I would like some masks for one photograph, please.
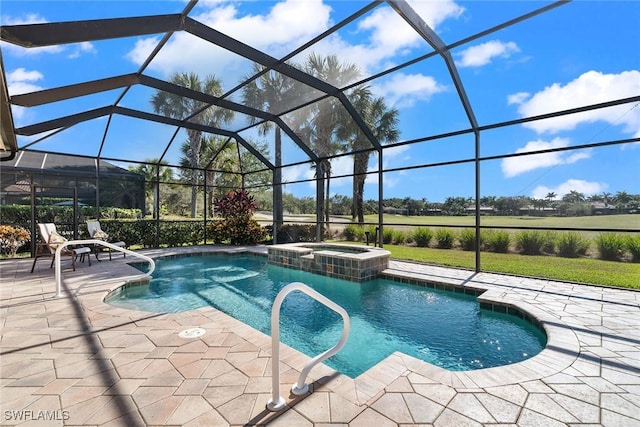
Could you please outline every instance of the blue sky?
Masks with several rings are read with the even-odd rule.
[[[640,95],[640,1],[575,1],[453,49],[452,55],[479,125],[484,125],[622,98]],[[640,194],[640,143],[549,153],[481,163],[481,195],[545,197],[551,191],[560,196],[572,190],[589,194],[623,191]],[[289,0],[280,2],[260,1],[237,2],[201,1],[189,16],[275,57],[282,57],[365,5],[362,1]],[[11,95],[135,72],[162,36],[147,36],[26,50],[2,42],[1,47]],[[399,110],[400,142],[470,128],[444,60],[435,56],[368,83],[373,91]],[[640,136],[640,104],[635,103],[481,133],[481,157],[573,146]],[[333,54],[358,66],[365,78],[432,51],[432,50],[389,6],[385,3],[293,59],[302,63],[310,51],[325,55]],[[79,124],[31,146],[35,149],[137,160],[160,157],[175,128],[115,116],[102,149],[106,117]],[[3,25],[180,13],[187,3],[182,1],[1,1],[0,21]],[[441,1],[410,1],[412,6],[447,45],[549,4],[541,1]],[[188,34],[177,32],[144,73],[161,79],[179,71],[194,71],[203,76],[214,74],[228,91],[250,72],[251,62],[209,45]],[[466,164],[384,173],[384,195],[442,201],[448,196],[474,196],[474,164]],[[398,146],[384,151],[383,168],[394,169],[474,157],[473,134],[442,140]],[[13,107],[14,119],[18,127],[113,104],[122,91],[118,90],[29,109]],[[151,112],[152,90],[136,86],[127,93],[120,105]],[[312,177],[313,173],[306,164],[284,169],[284,178],[290,182]],[[306,157],[292,141],[285,141],[284,164],[303,161]],[[285,190],[300,196],[313,196],[313,183],[288,184]],[[333,194],[351,195],[351,180],[338,178],[331,183]],[[333,162],[334,175],[350,173],[352,160],[345,156]],[[377,174],[368,176],[364,198],[378,198]],[[178,164],[180,135],[165,158],[171,163]],[[19,146],[28,145],[43,135],[19,138]],[[376,170],[378,158],[371,157],[370,170]],[[238,117],[234,126],[245,125],[244,117]],[[272,137],[267,135],[264,141],[272,147]],[[264,139],[248,132],[243,137]]]

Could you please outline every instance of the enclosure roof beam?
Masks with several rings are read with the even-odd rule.
[[[305,145],[296,133],[277,116],[270,113],[181,86],[144,75],[139,75],[132,73],[118,76],[55,88],[17,95],[11,98],[11,104],[26,107],[30,107],[92,94],[105,91],[131,86],[135,84],[140,84],[151,87],[185,97],[198,100],[206,103],[274,122],[313,160],[317,160],[317,156]]]
[[[139,82],[138,76],[135,73],[123,75],[64,86],[11,96],[11,104],[26,107],[31,107],[93,94],[129,86],[133,85]]]
[[[78,21],[2,26],[0,36],[4,41],[27,48],[50,46],[127,37],[131,37],[163,33],[169,31],[178,31],[182,29],[182,14],[169,14],[163,15]]]
[[[389,5],[443,58],[447,67],[470,124],[474,131],[478,129],[478,124],[472,107],[465,90],[450,52],[445,44],[439,36],[429,26],[411,7],[405,0],[388,0]]]
[[[0,125],[0,150],[3,154],[0,161],[11,160],[14,158],[18,149],[16,136],[14,130],[14,124],[12,112],[10,107],[8,90],[1,52],[0,53]],[[3,153],[9,153],[6,155]]]
[[[274,168],[273,164],[267,159],[242,137],[235,132],[215,127],[176,119],[122,107],[116,106],[108,106],[81,113],[75,114],[36,124],[16,129],[16,134],[29,136],[57,129],[64,128],[74,125],[81,122],[112,114],[117,114],[179,127],[181,127],[209,133],[231,137],[237,140],[251,153],[270,169]]]

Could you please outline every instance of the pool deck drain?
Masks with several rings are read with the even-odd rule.
[[[206,330],[202,328],[191,328],[184,330],[179,333],[179,337],[187,339],[191,339],[200,337],[205,334]]]
[[[314,393],[307,396],[284,396],[289,408],[282,413],[272,413],[264,408],[270,396],[270,338],[211,307],[178,314],[151,314],[107,306],[101,298],[117,285],[85,286],[81,296],[56,299],[53,273],[44,262],[30,275],[30,259],[0,261],[0,327],[0,401],[2,425],[230,425],[317,425],[384,426],[422,424],[448,426],[459,425],[640,426],[640,292],[451,269],[390,261],[387,273],[488,290],[480,298],[493,303],[513,304],[536,316],[550,332],[551,341],[542,354],[518,364],[474,371],[451,372],[396,353],[354,380],[339,374],[325,366],[316,367],[309,376]],[[64,286],[71,291],[87,281],[128,274],[127,258],[79,265],[78,271],[64,270]],[[288,390],[309,358],[290,348],[283,349],[281,390]],[[230,249],[203,247],[140,251],[151,256]],[[186,339],[179,336],[180,331],[206,329],[202,336]],[[28,419],[42,413],[60,414],[57,420]],[[265,253],[266,248],[250,248]]]

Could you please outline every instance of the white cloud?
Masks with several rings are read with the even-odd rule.
[[[10,96],[42,90],[43,88],[33,83],[34,82],[43,79],[43,75],[38,71],[30,71],[23,68],[19,68],[7,74],[6,75],[8,90]]]
[[[607,184],[598,182],[592,182],[576,179],[570,179],[554,187],[549,187],[540,185],[535,188],[530,196],[539,199],[544,199],[548,193],[556,193],[556,199],[561,199],[566,194],[572,191],[576,191],[587,196],[603,192],[608,188]]]
[[[68,58],[73,59],[80,57],[82,53],[95,53],[97,52],[95,48],[92,43],[88,42],[82,42],[74,45],[74,49],[68,56]]]
[[[402,155],[408,150],[410,149],[410,145],[401,145],[399,146],[391,147],[384,150],[384,159],[386,160],[392,158],[398,157]]]
[[[508,105],[517,104],[522,104],[526,99],[530,97],[530,93],[526,92],[517,92],[519,93],[512,94],[507,96]]]
[[[596,71],[589,71],[563,86],[557,82],[528,98],[524,97],[520,98],[518,111],[522,117],[527,117],[604,102],[640,94],[640,71],[636,70],[622,72],[618,74],[606,74]],[[624,132],[631,133],[636,137],[640,137],[640,108],[631,109],[630,105],[620,105],[618,106],[523,124],[539,133],[556,133],[562,131],[572,130],[582,123],[589,123],[599,121],[603,121],[612,125],[623,126]],[[509,102],[518,100],[518,93],[509,97]]]
[[[309,179],[313,178],[314,173],[311,169],[308,164],[303,164],[287,167],[282,169],[282,178],[283,182],[292,182],[297,181],[303,179]]]
[[[27,117],[28,111],[27,107],[15,106],[15,105],[11,107],[14,124],[16,128],[21,127],[24,122],[25,122]]]
[[[493,40],[479,45],[472,46],[462,51],[458,55],[460,59],[455,62],[461,67],[478,67],[489,64],[493,58],[498,57],[507,58],[512,54],[521,51],[515,42],[502,42],[497,40]]]
[[[47,23],[48,21],[44,18],[37,14],[31,13],[26,15],[23,17],[13,17],[5,15],[2,15],[2,25],[24,25],[40,23]]]
[[[465,12],[465,8],[455,3],[455,1],[449,0],[426,1],[422,0],[408,0],[408,2],[411,6],[432,29],[434,29],[447,19],[460,17]],[[387,25],[382,22],[383,27]]]
[[[433,77],[420,74],[411,74],[395,73],[391,78],[372,88],[378,96],[383,96],[388,104],[399,108],[404,107],[411,106],[417,101],[425,101],[430,99],[434,94],[446,91],[447,87],[438,83]]]
[[[579,151],[567,155],[566,152],[553,152],[506,158],[502,160],[501,167],[504,175],[509,178],[527,172],[540,168],[551,167],[563,164],[571,164],[583,159],[591,157],[587,151]],[[555,138],[551,141],[536,140],[528,142],[525,146],[516,150],[515,153],[525,153],[567,147],[569,144],[569,140],[565,138]]]

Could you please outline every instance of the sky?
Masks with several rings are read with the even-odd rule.
[[[481,126],[640,95],[640,1],[595,1],[577,0],[452,49],[451,56],[477,122]],[[481,161],[481,196],[529,196],[541,199],[554,192],[557,198],[573,190],[589,195],[622,191],[640,195],[640,142]],[[208,0],[199,2],[189,16],[276,58],[283,57],[366,5],[363,1],[290,0],[233,2]],[[163,35],[146,36],[28,49],[0,42],[10,96],[137,71]],[[471,128],[450,72],[441,56],[434,56],[368,82],[372,92],[398,111],[399,143]],[[383,151],[383,197],[409,197],[439,202],[450,196],[474,197],[475,163],[447,163],[475,158],[475,142],[472,132],[459,136],[395,146]],[[640,103],[635,102],[600,110],[480,132],[480,157],[553,149],[640,137]],[[431,52],[432,48],[387,5],[383,4],[290,60],[302,64],[310,52],[336,56],[358,67],[364,79]],[[161,156],[175,129],[115,115],[105,136],[106,117],[95,119],[69,128],[35,144],[42,135],[19,138],[19,147],[138,161]],[[180,13],[187,3],[183,1],[57,1],[1,0],[0,23],[6,25]],[[447,46],[551,3],[539,1],[440,1],[412,1],[408,2]],[[214,75],[228,92],[251,71],[252,62],[184,33],[176,33],[143,73],[165,79],[177,72],[195,72],[202,76]],[[13,106],[14,122],[18,127],[113,104],[123,90],[115,90],[54,104],[28,108]],[[295,165],[284,168],[285,190],[298,196],[314,196],[314,183],[296,181],[313,178],[313,171],[305,161],[305,154],[289,139],[284,140],[283,163]],[[152,90],[137,85],[124,96],[121,106],[151,112]],[[331,161],[335,177],[352,171],[352,159],[348,155]],[[351,179],[332,179],[330,193],[351,196]],[[370,173],[365,184],[365,199],[378,199],[378,173]],[[164,157],[172,164],[179,163],[179,145],[186,137],[183,131]],[[273,153],[273,136],[248,132],[242,137],[264,140]],[[377,171],[379,158],[371,155],[369,171]],[[240,114],[233,125],[240,130],[247,122]],[[238,93],[230,98],[239,102]],[[436,167],[421,166],[446,163]]]

